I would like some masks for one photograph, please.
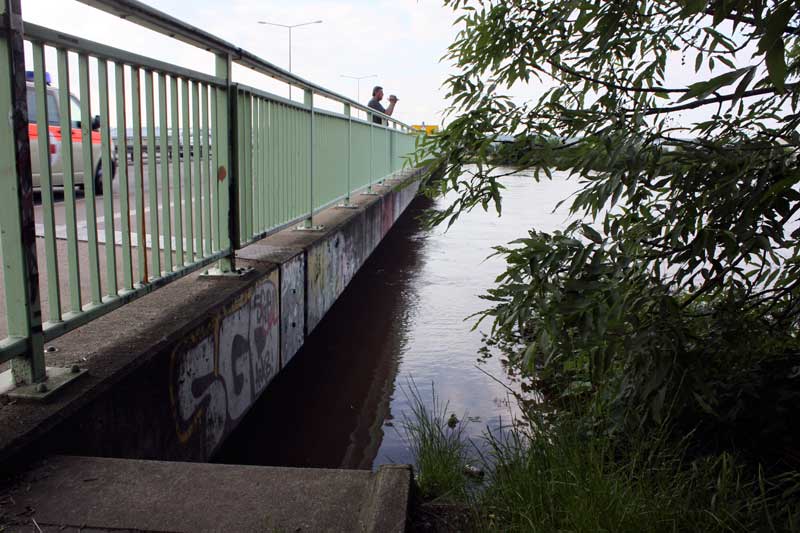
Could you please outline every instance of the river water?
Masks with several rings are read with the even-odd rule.
[[[505,374],[499,356],[478,363],[483,331],[489,330],[488,322],[473,331],[475,320],[466,318],[488,306],[479,296],[492,286],[505,265],[501,258],[488,258],[494,246],[524,236],[528,229],[552,230],[565,224],[567,208],[552,212],[558,202],[575,190],[576,185],[557,172],[552,179],[537,183],[530,175],[519,173],[504,178],[503,216],[478,209],[461,217],[447,232],[444,227],[428,230],[420,223],[419,216],[427,209],[447,205],[448,197],[433,203],[427,198],[417,198],[374,252],[286,369],[281,372],[217,455],[218,462],[278,466],[369,469],[385,463],[413,463],[403,430],[403,416],[410,413],[408,395],[412,380],[425,402],[431,402],[432,390],[460,420],[467,416],[466,433],[478,443],[484,431],[506,425],[515,412],[507,387],[516,390],[516,384]]]

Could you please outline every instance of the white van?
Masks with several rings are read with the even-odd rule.
[[[62,154],[64,149],[68,149],[69,143],[63,145],[62,141],[64,134],[60,125],[61,110],[58,89],[50,85],[48,73],[47,91],[48,127],[47,141],[49,146],[52,185],[60,187],[64,185],[63,159]],[[33,73],[28,71],[27,98],[32,177],[34,188],[41,188],[41,164],[39,160],[39,143],[43,138],[39,134],[37,122],[38,117],[35,87],[32,81]],[[75,185],[82,189],[85,183],[81,125],[80,118],[80,102],[75,96],[70,94],[70,108],[71,128],[73,171]],[[93,119],[91,136],[93,177],[97,194],[102,194],[103,188],[102,148],[99,115]],[[112,159],[111,179],[114,178],[117,162],[113,142],[110,138]]]

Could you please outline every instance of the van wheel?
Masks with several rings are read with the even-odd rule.
[[[103,177],[102,162],[99,162],[96,169],[95,174],[95,195],[99,195],[103,194]]]

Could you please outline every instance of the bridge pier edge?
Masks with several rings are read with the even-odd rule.
[[[116,340],[88,350],[89,359],[81,363],[90,371],[82,383],[55,401],[41,406],[22,402],[4,405],[0,417],[0,467],[7,472],[21,465],[19,457],[34,457],[49,453],[70,453],[111,457],[191,461],[208,461],[279,372],[290,363],[306,336],[311,333],[415,196],[420,178],[414,176],[393,187],[381,187],[379,196],[360,196],[358,210],[327,209],[317,215],[327,229],[321,233],[280,232],[239,251],[236,259],[255,268],[248,278],[201,281],[192,276],[120,309],[56,341],[58,364],[71,364],[71,358],[84,356],[95,335],[113,328],[120,330]],[[148,329],[139,333],[129,326],[139,319]],[[198,288],[196,294],[180,294],[191,284]],[[190,307],[192,316],[181,316],[179,311]]]

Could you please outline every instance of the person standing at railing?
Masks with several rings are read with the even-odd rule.
[[[397,101],[399,101],[395,95],[389,95],[389,105],[387,109],[383,107],[380,102],[383,98],[384,94],[382,86],[374,86],[372,93],[372,99],[367,103],[368,107],[390,116],[392,115]],[[377,124],[383,124],[384,120],[379,116],[373,114],[372,121]]]

